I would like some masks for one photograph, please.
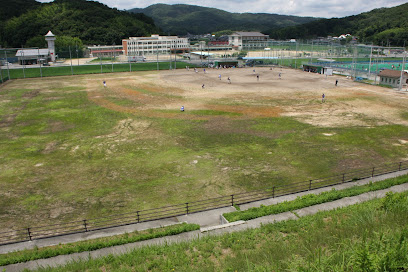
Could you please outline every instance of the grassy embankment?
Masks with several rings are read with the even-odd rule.
[[[408,193],[394,194],[390,193],[383,199],[378,199],[352,206],[331,211],[323,212],[293,220],[264,225],[259,228],[175,244],[146,247],[118,256],[108,256],[91,260],[74,262],[67,265],[54,268],[44,268],[37,271],[97,271],[101,270],[114,271],[264,271],[406,271],[408,267]]]
[[[32,250],[27,250],[0,255],[0,265],[5,265],[39,259],[52,257],[60,255],[88,251],[118,245],[160,237],[178,234],[180,233],[199,229],[199,225],[184,224],[156,229],[115,236],[106,238],[88,240],[83,242],[79,242],[56,246],[40,248],[36,248]],[[395,185],[407,182],[408,175],[396,178],[360,186],[355,186],[351,188],[338,191],[334,190],[316,195],[310,194],[300,197],[293,201],[285,202],[269,206],[262,206],[259,208],[253,208],[246,211],[228,213],[223,215],[231,222],[241,220],[247,220],[271,214],[275,214],[302,208],[346,197],[357,195],[366,192],[388,188]]]
[[[329,202],[348,197],[359,195],[368,192],[380,190],[408,182],[408,175],[386,180],[365,185],[357,186],[341,190],[337,190],[333,189],[319,194],[309,194],[296,198],[296,200],[283,202],[273,205],[267,206],[261,205],[260,207],[256,207],[243,211],[237,211],[224,214],[224,217],[230,222],[241,220],[249,220],[268,215],[277,214],[289,211],[291,211],[323,203]]]
[[[62,244],[55,246],[51,246],[39,248],[29,249],[21,251],[4,254],[0,254],[0,266],[17,263],[25,262],[33,260],[48,258],[56,256],[95,250],[115,246],[162,237],[173,235],[200,229],[200,225],[183,223],[181,224],[139,231],[108,237],[89,240],[66,244]]]

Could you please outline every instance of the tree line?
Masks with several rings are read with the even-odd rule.
[[[110,8],[96,1],[76,0],[56,0],[50,3],[39,3],[33,0],[12,0],[18,2],[18,4],[9,6],[9,0],[0,0],[7,3],[0,3],[0,15],[9,12],[13,15],[0,17],[0,45],[3,47],[42,47],[47,46],[43,36],[50,30],[58,37],[65,36],[60,41],[70,41],[67,46],[80,43],[87,44],[103,45],[108,44],[121,44],[121,39],[133,36],[144,36],[156,33],[161,33],[161,30],[155,26],[153,19],[143,14],[134,14],[124,11],[120,11],[114,8]],[[19,6],[27,7],[18,12]]]
[[[337,36],[348,33],[358,38],[359,42],[364,43],[371,43],[378,45],[404,46],[406,41],[408,41],[408,3],[396,7],[376,9],[362,14],[340,18],[324,19],[311,22],[305,24],[272,30],[270,32],[270,37],[276,39],[289,39],[293,38],[300,39],[310,39],[318,37]]]

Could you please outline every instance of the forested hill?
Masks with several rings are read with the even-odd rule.
[[[404,46],[404,41],[408,41],[408,3],[402,5],[390,8],[385,8],[375,9],[369,12],[358,14],[360,15],[350,16],[342,18],[324,19],[296,26],[289,27],[277,30],[270,31],[271,38],[280,39],[301,38],[306,39],[318,37],[335,36],[349,33],[354,36],[358,37],[360,42],[368,43],[371,42],[378,45],[389,43],[394,46]]]
[[[29,10],[37,7],[40,6],[40,3],[34,0],[0,0],[0,22],[9,19],[13,17],[19,16]]]
[[[307,17],[288,16],[275,14],[251,13],[232,13],[214,8],[210,8],[191,5],[179,4],[174,5],[160,4],[155,4],[143,9],[131,9],[129,12],[143,13],[148,16],[152,17],[156,23],[165,33],[181,35],[189,34],[203,34],[226,30],[243,31],[259,31],[266,33],[272,29],[306,23],[319,18]]]
[[[84,44],[121,44],[121,40],[130,36],[138,36],[149,35],[155,33],[161,33],[160,29],[155,26],[153,19],[143,14],[133,14],[128,12],[110,8],[107,6],[95,1],[77,0],[56,0],[50,3],[40,3],[30,0],[0,0],[0,38],[0,44],[4,47],[38,46],[41,47],[44,42],[44,36],[50,29],[56,36],[61,35],[80,38]],[[13,15],[7,16],[2,17],[5,13]],[[10,6],[10,2],[15,3]]]

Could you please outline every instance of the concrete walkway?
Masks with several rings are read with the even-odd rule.
[[[377,198],[384,197],[387,192],[399,192],[408,191],[408,183],[381,190],[362,194],[357,196],[345,198],[331,202],[304,208],[291,212],[287,212],[258,218],[244,222],[240,222],[232,224],[222,224],[220,220],[223,213],[236,210],[231,207],[192,214],[164,220],[160,220],[104,230],[86,233],[63,236],[3,246],[0,247],[0,253],[21,250],[27,248],[33,248],[35,245],[39,247],[102,237],[120,234],[121,233],[178,223],[181,221],[200,224],[202,231],[194,231],[177,235],[165,237],[101,249],[93,251],[60,256],[0,267],[0,271],[20,271],[24,269],[34,269],[44,266],[53,266],[62,265],[74,260],[93,258],[104,256],[111,254],[116,255],[122,254],[147,245],[156,245],[176,243],[184,241],[188,241],[210,235],[218,235],[243,230],[250,228],[256,228],[264,224],[272,223],[292,219],[317,213],[318,211],[330,210],[355,204]],[[285,201],[289,201],[294,199],[299,196],[312,193],[316,194],[335,188],[339,190],[357,185],[361,185],[407,174],[408,170],[393,173],[344,184],[314,190],[306,192],[269,199],[248,204],[241,206],[241,209],[247,209],[251,207],[263,205],[269,205]]]

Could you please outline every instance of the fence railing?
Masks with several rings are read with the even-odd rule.
[[[397,163],[390,163],[379,166],[361,169],[326,177],[283,185],[275,186],[260,190],[240,193],[208,199],[157,208],[149,209],[109,216],[101,218],[87,219],[51,225],[39,226],[21,229],[0,232],[0,245],[15,243],[65,235],[69,234],[80,233],[127,225],[167,218],[199,212],[257,201],[261,200],[310,190],[376,176],[408,169],[408,161],[402,161]]]

